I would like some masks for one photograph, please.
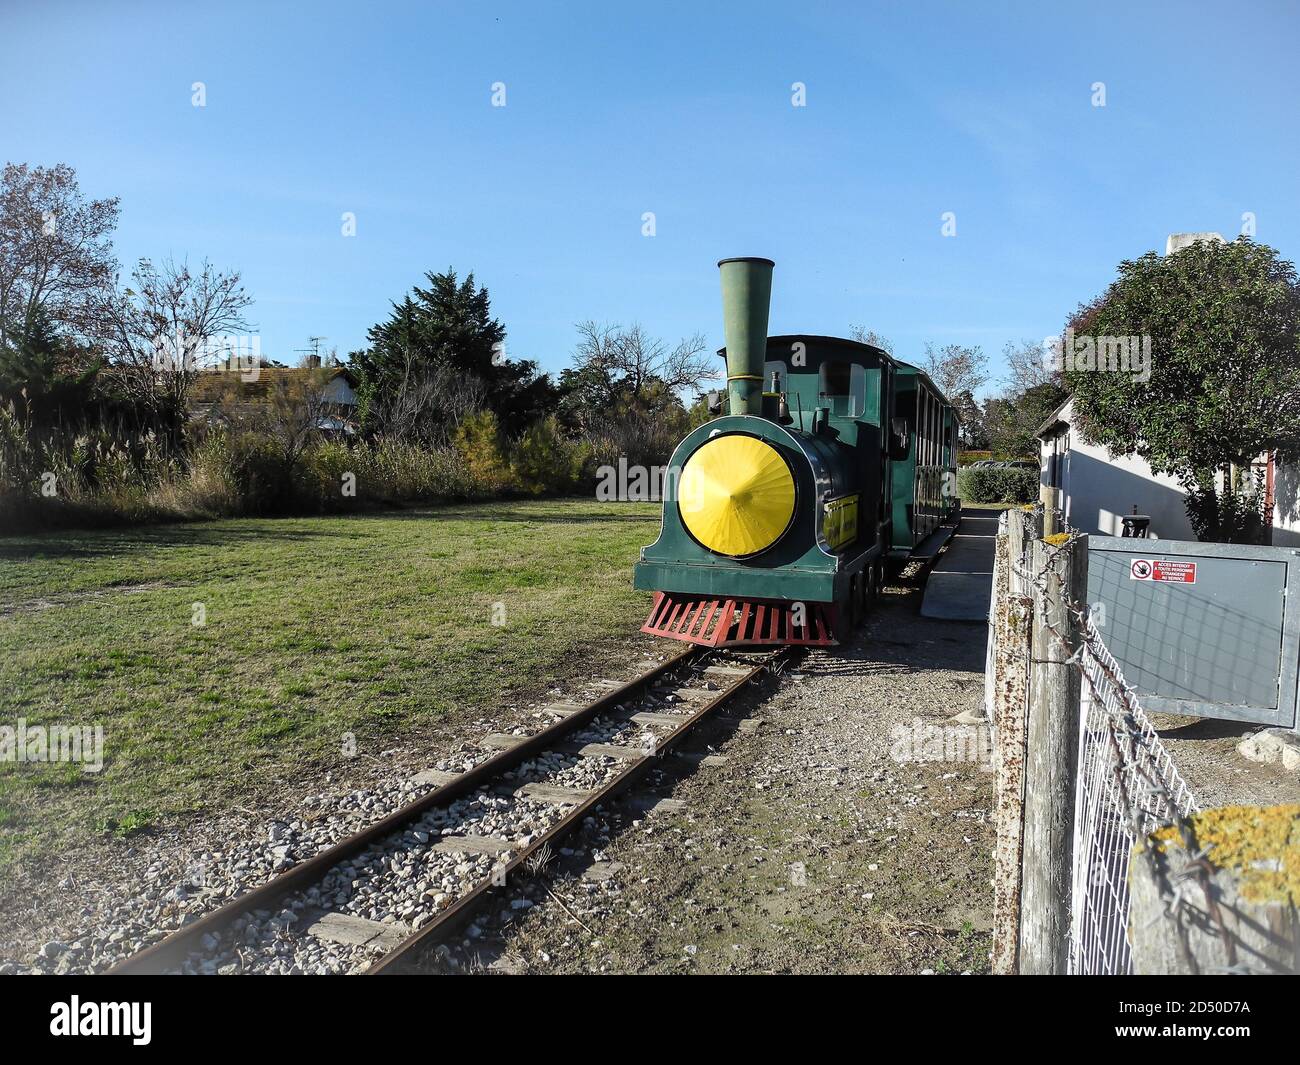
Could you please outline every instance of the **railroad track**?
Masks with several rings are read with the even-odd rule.
[[[109,974],[213,971],[218,959],[226,959],[227,970],[258,972],[260,956],[246,958],[243,946],[271,933],[281,954],[290,952],[294,937],[311,937],[351,949],[366,974],[392,973],[412,964],[457,934],[491,900],[509,893],[521,876],[543,866],[560,841],[602,805],[650,773],[659,756],[674,748],[702,722],[765,673],[779,671],[794,652],[787,648],[753,656],[690,646],[627,683],[602,682],[607,691],[584,705],[562,702],[546,708],[556,721],[530,736],[494,735],[485,744],[499,751],[461,774],[437,774],[434,790],[114,965]],[[477,878],[472,887],[455,898],[431,890],[423,892],[418,911],[401,923],[366,920],[347,910],[348,899],[368,900],[383,892],[389,874],[431,862],[457,862],[456,871]],[[537,830],[502,839],[507,833],[477,834],[474,827],[488,823],[481,810],[499,805],[520,807]],[[576,788],[568,782],[576,773],[593,786]],[[522,779],[540,772],[553,781]]]

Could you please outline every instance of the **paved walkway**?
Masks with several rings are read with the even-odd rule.
[[[928,576],[921,611],[921,616],[949,620],[987,621],[990,604],[995,541],[998,521],[998,511],[974,511],[963,514],[957,533]]]

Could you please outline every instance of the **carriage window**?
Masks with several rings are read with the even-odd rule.
[[[925,432],[925,398],[924,393],[918,390],[915,395],[914,447],[915,462],[918,466],[924,464]]]
[[[937,466],[942,464],[942,453],[944,433],[943,411],[938,399],[934,397],[932,401],[934,415],[932,463]]]
[[[941,462],[942,432],[942,411],[937,398],[931,397],[932,413],[931,456],[931,464],[938,466]]]
[[[930,400],[931,419],[930,430],[930,465],[938,465],[939,459],[939,448],[941,436],[940,423],[941,414],[937,399],[931,395]]]
[[[917,397],[915,392],[904,392],[897,394],[895,402],[895,416],[905,418],[910,430],[914,430],[916,422]]]
[[[936,436],[935,463],[941,467],[944,463],[947,435],[947,426],[946,415],[941,401],[936,399]]]
[[[935,465],[936,423],[935,425],[936,404],[933,396],[927,393],[927,446],[926,465]]]

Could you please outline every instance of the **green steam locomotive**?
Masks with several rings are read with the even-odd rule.
[[[652,610],[642,632],[710,646],[783,644],[832,645],[856,625],[883,583],[887,563],[905,561],[926,541],[951,530],[961,507],[955,491],[958,423],[954,409],[924,372],[867,343],[816,335],[767,336],[773,261],[747,257],[721,260],[728,412],[694,429],[675,449],[665,476],[661,533],[654,543],[642,549],[634,574],[634,587],[655,592]]]

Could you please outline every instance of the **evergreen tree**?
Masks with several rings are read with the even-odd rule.
[[[527,425],[554,409],[558,392],[534,361],[505,358],[505,328],[491,313],[489,295],[485,287],[477,286],[472,272],[461,282],[451,268],[442,273],[427,273],[428,288],[416,287],[394,306],[389,318],[368,330],[368,348],[351,354],[351,364],[361,377],[362,416],[368,427],[383,430],[383,411],[396,408],[395,398],[405,390],[415,389],[436,370],[451,370],[482,390],[487,405],[509,436],[517,435]],[[436,407],[430,406],[430,417],[440,416]]]
[[[77,358],[73,347],[59,332],[44,309],[38,306],[20,330],[10,333],[7,344],[0,346],[0,403],[13,403],[25,423],[34,428],[47,429],[59,424],[78,425],[90,411],[95,378],[102,363]]]

